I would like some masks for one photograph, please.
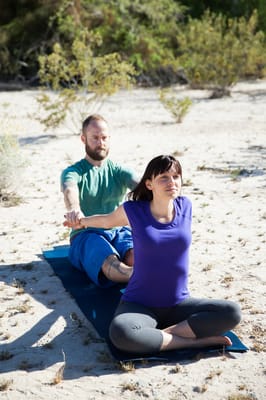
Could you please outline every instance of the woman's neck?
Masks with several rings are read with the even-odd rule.
[[[150,204],[150,209],[153,216],[158,222],[163,223],[168,223],[172,221],[175,215],[174,201],[171,199],[172,200],[166,202],[162,201],[156,201],[152,200]]]

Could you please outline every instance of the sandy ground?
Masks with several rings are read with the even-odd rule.
[[[31,118],[36,110],[35,91],[0,92],[0,116],[18,137],[27,166],[19,180],[18,192],[24,201],[13,207],[0,207],[0,372],[0,399],[24,400],[61,399],[89,400],[98,399],[114,400],[120,397],[124,399],[226,399],[266,399],[265,371],[265,270],[266,258],[265,235],[266,209],[265,205],[266,141],[266,81],[241,82],[233,88],[231,97],[209,100],[209,91],[192,91],[185,87],[176,87],[176,94],[181,98],[188,96],[193,100],[193,105],[182,123],[178,125],[159,101],[157,89],[137,89],[127,92],[120,92],[108,99],[99,111],[110,121],[112,134],[111,158],[135,168],[140,175],[148,161],[154,156],[164,153],[173,153],[180,159],[184,172],[184,193],[192,199],[194,214],[190,287],[192,295],[231,299],[240,302],[243,312],[243,321],[235,331],[251,350],[244,354],[213,357],[173,364],[119,365],[111,359],[106,344],[98,339],[94,330],[42,256],[42,250],[55,245],[66,244],[68,232],[62,225],[64,210],[63,200],[59,185],[59,178],[62,168],[84,156],[84,150],[78,135],[71,134],[66,128],[45,132],[40,124]]]

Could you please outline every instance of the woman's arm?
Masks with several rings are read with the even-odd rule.
[[[129,222],[125,211],[123,205],[120,205],[116,210],[109,214],[95,215],[87,217],[84,217],[80,218],[79,223],[79,228],[86,228],[91,227],[109,229],[113,227],[129,225]],[[64,223],[65,226],[67,226],[71,227],[71,221],[69,220],[68,219],[66,214],[66,220]]]

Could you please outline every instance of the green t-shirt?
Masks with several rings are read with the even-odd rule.
[[[85,158],[67,168],[61,173],[61,185],[66,182],[74,182],[78,185],[79,191],[79,199],[81,209],[85,216],[88,216],[96,214],[104,214],[112,212],[117,206],[121,204],[128,189],[133,189],[136,178],[132,170],[121,166],[108,159],[99,167],[91,165]],[[73,231],[71,237],[79,231]]]

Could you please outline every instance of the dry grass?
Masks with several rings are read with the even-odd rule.
[[[235,393],[237,394],[232,394],[228,396],[227,400],[257,400],[257,397],[253,397],[255,396],[251,394],[243,394]]]
[[[4,380],[0,381],[0,391],[7,391],[9,389],[13,382],[13,380],[9,379],[11,380]]]
[[[56,385],[62,382],[63,381],[63,377],[66,364],[65,355],[64,351],[62,349],[63,358],[63,362],[61,366],[58,369],[55,374],[54,378],[52,380],[51,385]]]
[[[149,396],[149,394],[145,392],[145,390],[141,386],[139,382],[135,382],[131,381],[130,382],[126,382],[121,385],[121,392],[123,393],[126,391],[134,392],[134,397],[132,398],[136,398],[137,397],[142,399],[143,398],[148,398]]]
[[[22,156],[17,139],[14,135],[10,133],[12,129],[10,121],[1,120],[1,124],[0,126],[1,130],[0,143],[0,205],[8,207],[15,206],[19,205],[22,201],[21,196],[16,192],[21,183],[22,179],[22,172],[26,165],[26,163]]]
[[[51,385],[56,385],[62,382],[63,381],[63,377],[65,366],[65,362],[64,364],[60,366],[58,370],[57,370],[53,379],[51,383]]]
[[[176,364],[173,368],[169,369],[171,370],[168,372],[173,374],[182,372],[183,369],[181,365],[180,364]]]
[[[135,366],[133,362],[132,361],[126,362],[124,362],[120,361],[118,365],[118,367],[121,371],[126,372],[135,372]]]

